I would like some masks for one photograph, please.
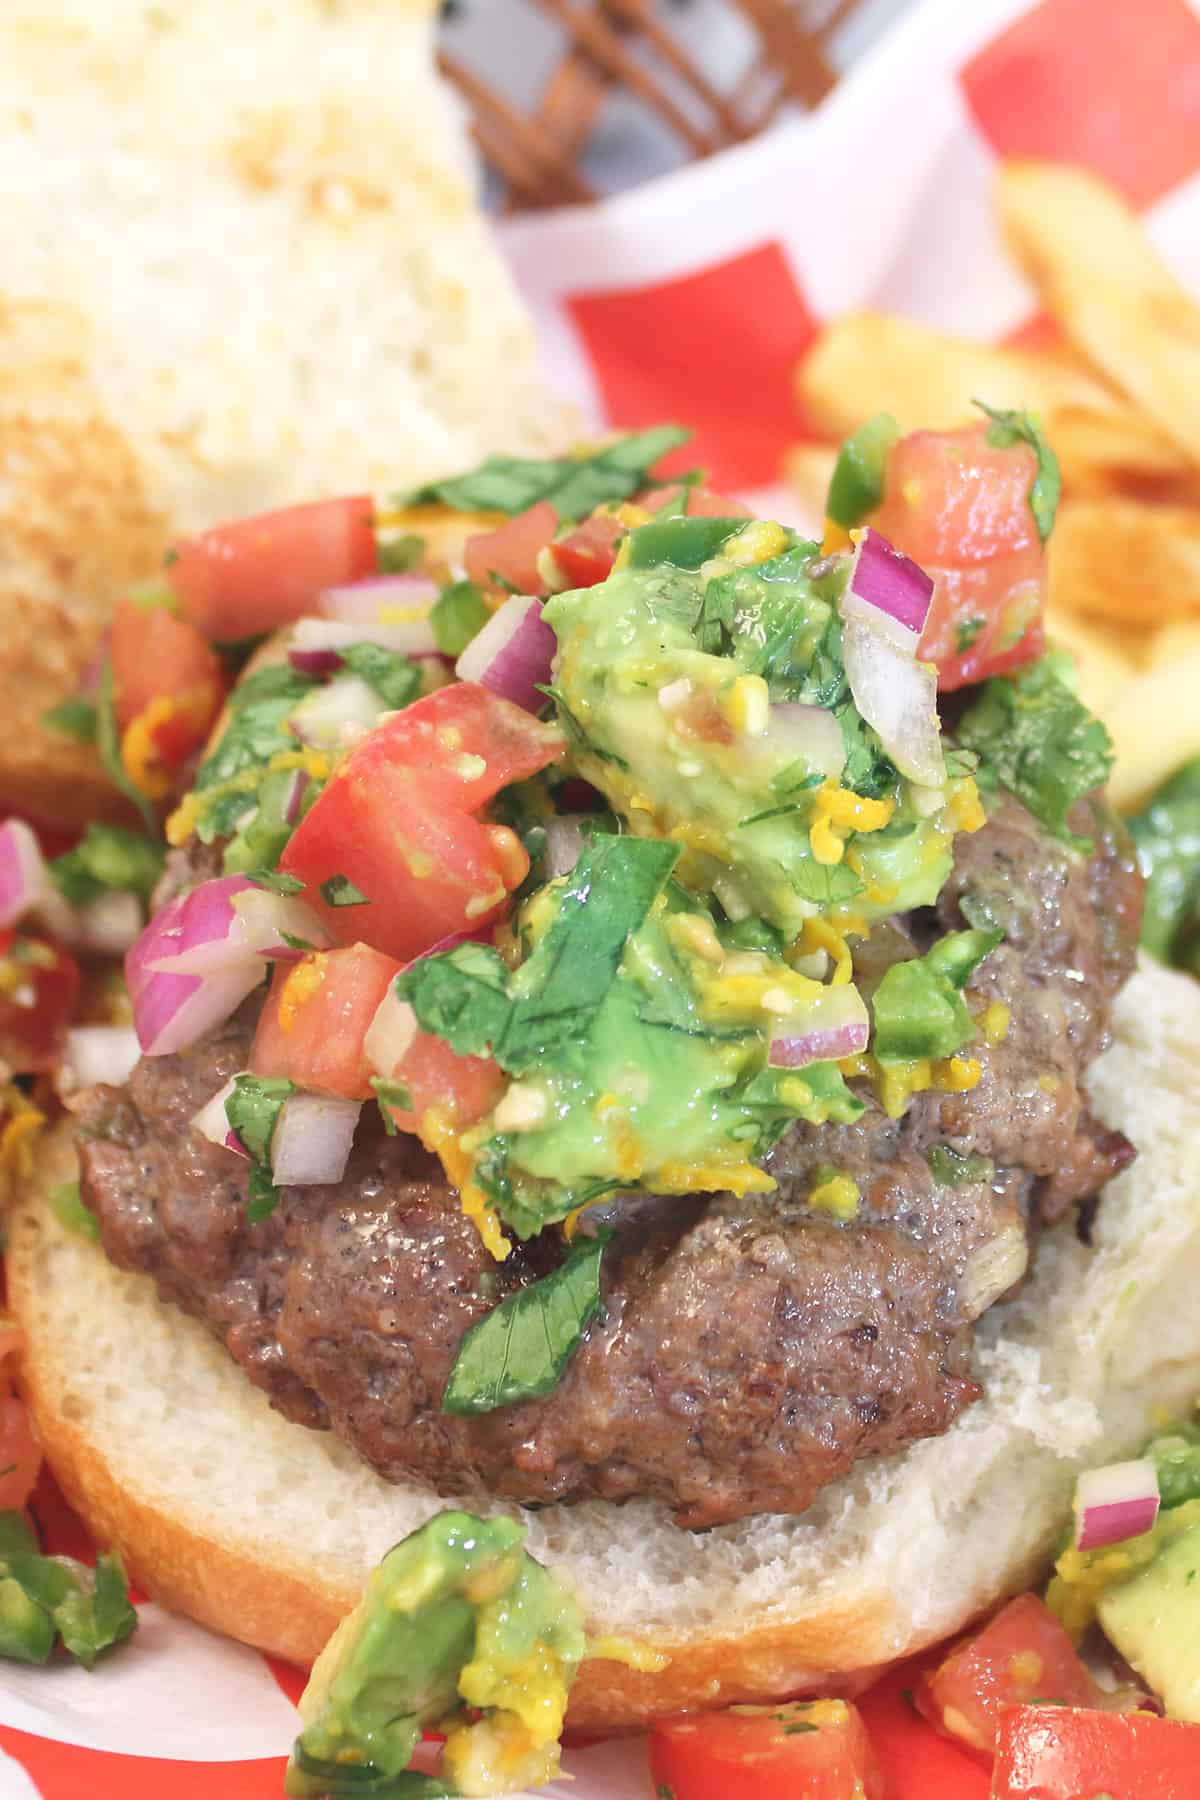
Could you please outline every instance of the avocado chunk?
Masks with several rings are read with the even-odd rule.
[[[411,1800],[433,1800],[442,1795],[485,1795],[552,1780],[559,1771],[559,1740],[569,1690],[585,1650],[582,1617],[574,1598],[523,1549],[524,1526],[505,1517],[485,1521],[465,1512],[445,1510],[390,1550],[372,1575],[361,1603],[338,1628],[315,1665],[299,1706],[304,1728],[293,1750],[285,1783],[288,1795],[343,1797],[385,1793]],[[446,1733],[439,1771],[428,1776],[408,1769],[425,1729],[436,1727]],[[469,1723],[462,1716],[467,1706],[480,1715]]]
[[[1099,1602],[1099,1619],[1109,1639],[1164,1703],[1170,1717],[1200,1724],[1200,1526],[1198,1522],[1160,1551],[1151,1563],[1131,1580],[1110,1588]]]

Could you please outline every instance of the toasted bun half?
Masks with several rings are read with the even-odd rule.
[[[168,544],[220,521],[338,492],[401,491],[497,451],[534,455],[568,442],[576,426],[539,378],[533,331],[478,208],[464,118],[434,66],[435,0],[217,0],[162,6],[131,0],[9,0],[0,10],[0,211],[5,223],[0,288],[0,627],[7,652],[0,673],[0,815],[15,808],[51,822],[79,824],[122,808],[92,749],[41,727],[42,714],[75,690],[120,597],[133,583],[159,577]]]
[[[943,1436],[861,1466],[800,1517],[763,1516],[695,1535],[679,1529],[659,1505],[588,1502],[526,1514],[531,1552],[568,1575],[582,1598],[591,1630],[651,1644],[671,1658],[658,1673],[639,1673],[607,1659],[585,1662],[570,1708],[578,1729],[619,1729],[674,1710],[851,1685],[868,1671],[944,1636],[1039,1573],[1062,1526],[1078,1468],[1130,1450],[1153,1428],[1157,1409],[1184,1410],[1200,1388],[1200,1184],[1195,1046],[1200,1037],[1200,986],[1178,975],[1145,966],[1117,1002],[1115,1045],[1091,1073],[1096,1110],[1139,1143],[1140,1160],[1105,1191],[1089,1250],[1066,1225],[1041,1240],[1032,1278],[1017,1299],[988,1313],[978,1328],[978,1358],[986,1395]],[[336,1439],[284,1422],[200,1326],[158,1300],[149,1278],[118,1273],[90,1243],[62,1232],[42,1201],[46,1187],[72,1176],[73,1150],[65,1127],[44,1142],[36,1178],[9,1219],[11,1301],[28,1336],[27,1390],[49,1459],[67,1494],[101,1541],[119,1546],[135,1579],[159,1600],[218,1630],[300,1662],[317,1652],[388,1546],[444,1504],[427,1489],[385,1484]]]

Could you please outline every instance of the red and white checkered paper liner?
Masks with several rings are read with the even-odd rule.
[[[1144,213],[1151,236],[1184,281],[1200,294],[1200,0],[924,0],[814,116],[603,205],[505,223],[501,239],[535,315],[550,376],[594,420],[631,428],[673,418],[696,429],[678,464],[707,463],[717,486],[772,498],[785,517],[796,508],[778,485],[783,452],[806,433],[794,399],[794,368],[827,319],[857,307],[894,311],[948,330],[999,340],[1020,333],[1035,313],[1034,295],[1003,252],[989,197],[997,158],[1014,153],[1088,164],[1117,184]],[[91,1675],[69,1666],[35,1670],[0,1664],[0,1800],[277,1800],[302,1677],[143,1602],[138,1636]],[[872,1711],[896,1800],[982,1800],[988,1780],[973,1763],[938,1744],[938,1766],[896,1703]],[[568,1752],[572,1781],[544,1791],[574,1800],[647,1800],[651,1790],[640,1741]],[[77,1548],[78,1528],[51,1499],[40,1515],[52,1549]]]

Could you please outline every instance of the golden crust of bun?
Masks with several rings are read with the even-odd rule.
[[[1092,1094],[1102,1116],[1141,1143],[1140,1161],[1106,1190],[1088,1250],[1068,1227],[1045,1235],[1026,1289],[981,1322],[977,1353],[986,1395],[943,1436],[859,1467],[799,1518],[761,1517],[693,1536],[653,1504],[555,1506],[525,1515],[531,1552],[566,1575],[579,1593],[592,1631],[663,1651],[671,1661],[649,1674],[606,1659],[586,1661],[571,1703],[570,1724],[586,1732],[625,1729],[661,1713],[831,1688],[847,1693],[883,1664],[944,1636],[1037,1575],[1062,1527],[1077,1470],[1138,1447],[1164,1409],[1182,1411],[1200,1390],[1200,1180],[1192,1149],[1200,1122],[1193,1070],[1200,1025],[1200,987],[1183,977],[1145,967],[1117,1003],[1115,1046],[1093,1071]],[[74,1171],[69,1127],[58,1127],[41,1145],[36,1173],[9,1216],[9,1295],[28,1339],[25,1387],[51,1463],[67,1495],[101,1542],[119,1546],[135,1579],[158,1600],[213,1627],[300,1663],[312,1658],[387,1546],[446,1503],[426,1490],[385,1484],[333,1436],[286,1423],[199,1325],[158,1300],[148,1278],[118,1273],[88,1241],[64,1234],[40,1196]],[[487,1509],[486,1497],[465,1495],[455,1503]]]

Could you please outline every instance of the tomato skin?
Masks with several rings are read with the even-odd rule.
[[[377,570],[377,555],[373,527],[373,501],[367,494],[298,505],[217,526],[176,546],[175,558],[168,572],[170,584],[191,623],[210,641],[236,641],[270,631],[310,612],[321,589],[362,579]]]
[[[750,518],[754,516],[751,510],[743,503],[698,484],[692,484],[687,489],[686,515],[693,517]],[[645,490],[634,502],[652,512],[656,511],[677,500],[684,490],[682,483],[673,483]]]
[[[173,771],[204,742],[224,702],[226,683],[220,659],[194,626],[162,606],[143,608],[130,599],[121,599],[115,604],[111,635],[111,651],[117,719],[122,732],[157,702],[170,702],[150,728],[156,762]]]
[[[919,431],[899,440],[889,453],[884,499],[871,523],[935,580],[934,596],[917,654],[938,664],[940,690],[948,691],[1018,667],[1042,653],[1047,561],[1028,499],[1037,468],[1034,452],[1023,442],[1002,450],[986,444],[987,425],[951,432]]]
[[[436,1108],[446,1113],[455,1127],[464,1128],[483,1118],[498,1102],[506,1086],[506,1079],[495,1063],[487,1058],[459,1055],[443,1039],[420,1030],[392,1073],[392,1078],[406,1086],[413,1101],[412,1110],[391,1109],[393,1120],[400,1130],[416,1133],[424,1113]]]
[[[603,581],[611,572],[619,542],[628,529],[612,514],[596,513],[573,529],[563,538],[554,542],[552,547],[554,560],[568,585],[573,588],[587,587]]]
[[[1138,1713],[1121,1713],[1065,1708],[1020,1705],[1003,1707],[999,1715],[991,1800],[1136,1800],[1192,1800],[1200,1791],[1200,1726]]]
[[[315,954],[294,965],[277,965],[258,1024],[250,1055],[249,1069],[259,1075],[283,1077],[305,1088],[358,1100],[374,1097],[370,1079],[374,1071],[364,1058],[363,1039],[379,1006],[402,965],[361,943],[348,948]]]
[[[10,929],[0,930],[0,964],[7,979],[0,989],[0,1061],[14,1074],[48,1073],[57,1065],[64,1037],[74,1014],[80,983],[80,971],[75,959],[55,944]]]
[[[466,539],[463,554],[468,577],[482,587],[491,588],[507,586],[524,595],[542,596],[547,589],[537,568],[538,555],[550,544],[558,525],[557,511],[549,501],[539,501],[524,512],[506,520],[492,531],[473,535]]]
[[[772,1707],[737,1707],[725,1712],[693,1715],[657,1722],[650,1731],[650,1759],[653,1782],[670,1790],[676,1800],[882,1800],[886,1790],[861,1717],[854,1705],[844,1701],[788,1702]]]
[[[1008,1603],[978,1632],[955,1646],[937,1668],[924,1676],[916,1697],[921,1711],[938,1730],[984,1754],[992,1751],[1001,1707],[1038,1699],[1085,1707],[1096,1704],[1097,1688],[1060,1621],[1036,1595],[1027,1592]]]
[[[281,859],[281,870],[305,882],[307,900],[339,943],[361,941],[406,963],[454,932],[473,934],[501,914],[528,869],[528,860],[514,834],[475,815],[502,787],[537,772],[562,753],[562,734],[475,683],[458,683],[429,694],[384,722],[346,757],[289,841]],[[324,901],[319,888],[335,874],[344,874],[367,898],[369,904],[335,907]]]

